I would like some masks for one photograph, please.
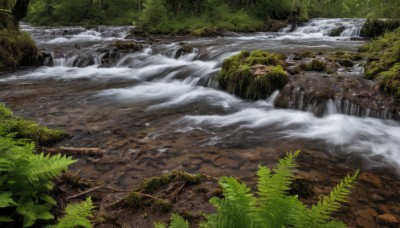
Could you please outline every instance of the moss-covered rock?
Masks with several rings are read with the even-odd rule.
[[[39,50],[36,46],[34,42],[28,34],[19,30],[18,26],[18,22],[15,21],[9,11],[0,10],[0,69],[15,69],[19,66],[37,66],[43,64],[43,59],[42,55]]]
[[[49,127],[42,126],[32,121],[19,117],[14,116],[10,110],[6,108],[3,104],[0,104],[0,129],[3,129],[10,133],[15,133],[17,138],[23,138],[30,139],[36,142],[40,145],[47,145],[58,141],[62,139],[66,136],[65,132],[61,130],[57,130],[48,128]]]
[[[129,41],[119,40],[114,43],[114,44],[117,49],[121,51],[130,51],[132,52],[141,51],[143,47],[142,45],[135,42],[133,41]]]
[[[375,80],[379,81],[381,89],[389,93],[394,95],[400,102],[400,28],[393,32],[387,33],[382,37],[368,43],[359,50],[369,59],[365,67],[365,74],[364,76],[368,79]]]
[[[313,59],[312,61],[308,63],[304,63],[300,64],[300,68],[306,71],[325,71],[326,69],[325,62],[322,60],[317,59]]]
[[[400,27],[400,19],[368,19],[361,29],[360,36],[363,37],[375,37],[383,35],[386,32],[394,31],[396,29]]]
[[[360,55],[352,53],[338,52],[336,52],[328,57],[328,61],[339,64],[342,66],[346,67],[350,67],[354,66],[354,61],[356,61],[362,59],[362,58]]]
[[[280,54],[270,53],[258,50],[251,52],[243,51],[240,53],[224,60],[222,68],[217,77],[217,79],[221,88],[240,97],[251,99],[266,99],[274,91],[283,87],[289,81],[287,72],[283,69],[286,67],[285,56]]]

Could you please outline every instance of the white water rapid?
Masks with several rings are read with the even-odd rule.
[[[362,118],[337,113],[338,106],[344,106],[347,114],[354,114],[358,110],[334,100],[327,107],[326,116],[318,117],[308,112],[274,108],[274,102],[277,92],[269,100],[257,101],[248,101],[219,90],[215,77],[221,66],[223,59],[245,49],[250,50],[261,49],[271,51],[277,51],[287,54],[304,49],[319,51],[345,50],[354,51],[361,45],[362,41],[350,41],[350,37],[358,36],[365,19],[315,19],[291,32],[287,29],[278,33],[236,34],[226,37],[204,38],[188,38],[184,40],[168,40],[163,43],[144,44],[142,51],[133,53],[121,53],[117,60],[110,65],[103,65],[102,60],[105,55],[110,55],[113,50],[102,52],[98,51],[112,42],[123,38],[130,28],[124,27],[101,27],[91,31],[84,28],[35,28],[24,24],[23,28],[32,34],[39,46],[52,53],[54,57],[54,65],[8,73],[0,76],[0,99],[15,108],[19,113],[39,119],[43,122],[66,128],[72,132],[91,123],[95,126],[91,131],[99,144],[107,142],[110,132],[134,132],[136,128],[132,123],[143,121],[153,135],[184,134],[191,132],[201,132],[202,142],[193,141],[188,148],[209,145],[215,146],[240,142],[257,145],[263,143],[285,141],[296,143],[300,141],[313,146],[324,152],[339,156],[353,155],[362,157],[372,164],[400,167],[400,122],[366,117]],[[327,32],[342,25],[343,29],[339,37],[329,37]],[[76,66],[76,60],[84,56],[91,63],[80,68]],[[177,52],[184,46],[193,47],[190,52],[177,56]],[[81,133],[80,140],[88,140],[92,137]],[[102,129],[101,126],[106,126],[111,129]],[[376,159],[377,156],[385,159]]]

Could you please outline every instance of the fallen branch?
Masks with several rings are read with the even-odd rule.
[[[156,201],[157,200],[169,205],[171,204],[167,201],[163,199],[147,194],[139,192],[130,192],[133,193],[140,195],[140,196],[149,198]],[[124,201],[125,200],[124,196],[123,198],[121,198],[109,204],[104,207],[106,209],[110,207],[114,206]]]
[[[60,154],[58,153],[73,155],[77,155],[77,154],[81,155],[98,156],[102,156],[104,153],[104,151],[99,148],[82,148],[68,147],[64,147],[60,146],[62,147],[57,148],[39,147],[40,150],[45,153],[54,154]]]
[[[92,192],[102,189],[106,189],[111,190],[115,192],[129,192],[125,190],[121,190],[115,189],[111,187],[101,186],[97,186],[99,187],[96,187],[89,189],[85,191],[72,196],[66,198],[66,200],[68,200],[80,197]]]

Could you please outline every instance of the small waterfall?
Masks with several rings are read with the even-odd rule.
[[[293,30],[292,25],[289,26],[281,30],[282,33],[303,34],[310,38],[315,37],[334,36],[338,36],[346,38],[355,37],[359,37],[361,29],[364,24],[366,20],[364,19],[352,19],[348,18],[340,19],[326,19],[316,18],[318,19],[313,19],[303,25],[299,26]]]

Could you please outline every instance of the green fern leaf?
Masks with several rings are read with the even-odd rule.
[[[15,201],[11,198],[12,194],[12,192],[0,192],[0,208],[9,207],[9,206],[13,206],[17,205]]]
[[[47,155],[45,157],[43,153],[33,157],[30,164],[27,168],[27,174],[28,180],[32,182],[40,180],[50,180],[60,176],[63,172],[67,170],[69,165],[74,163],[76,161],[69,157],[60,155],[60,154],[53,156]]]
[[[166,228],[165,224],[161,223],[154,223],[154,228]]]
[[[261,166],[257,174],[258,178],[258,194],[260,197],[260,203],[266,203],[273,197],[281,197],[285,196],[287,191],[290,189],[290,185],[294,178],[293,170],[297,165],[295,162],[295,158],[297,158],[300,152],[299,150],[294,153],[288,153],[286,157],[279,160],[278,167],[274,170],[276,174],[272,175],[269,169]]]
[[[13,222],[14,221],[11,217],[7,216],[0,216],[0,222]]]
[[[87,198],[86,201],[82,202],[78,204],[73,204],[67,205],[66,209],[65,210],[66,215],[62,218],[58,220],[58,224],[54,226],[50,226],[50,227],[59,228],[64,228],[79,227],[79,226],[83,227],[88,228],[92,227],[89,218],[93,218],[92,211],[94,208],[91,198]]]
[[[309,215],[311,220],[321,224],[326,222],[330,220],[330,214],[336,211],[340,208],[340,203],[345,202],[347,197],[350,193],[349,189],[353,186],[358,175],[359,171],[357,170],[353,176],[348,175],[330,192],[329,196],[325,196],[319,201],[317,205],[313,205],[310,211]]]
[[[175,214],[173,214],[172,217],[171,221],[170,228],[189,228],[189,223],[180,216]]]

